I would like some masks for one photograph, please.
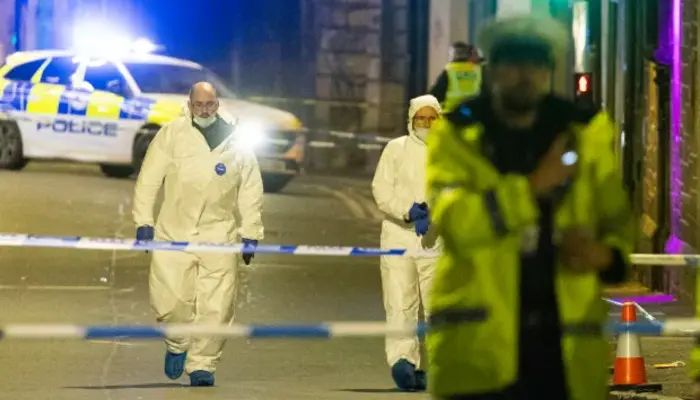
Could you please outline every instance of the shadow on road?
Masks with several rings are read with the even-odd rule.
[[[191,387],[187,385],[175,383],[144,383],[146,384],[120,385],[110,385],[88,386],[82,386],[64,387],[64,389],[70,389],[93,390],[116,390],[139,389],[159,389],[178,388],[182,388]]]
[[[405,392],[397,388],[387,388],[381,389],[377,388],[375,389],[371,389],[367,388],[365,389],[359,388],[361,389],[342,389],[336,390],[341,392],[362,393],[368,394],[379,393],[408,393],[410,392]]]

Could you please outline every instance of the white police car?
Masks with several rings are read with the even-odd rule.
[[[219,92],[221,106],[231,114],[249,122],[250,131],[244,136],[255,149],[267,191],[279,191],[299,172],[304,154],[304,130],[300,121],[288,112],[238,99],[212,72],[193,62],[147,53],[130,53],[112,57],[89,57],[75,51],[23,51],[12,54],[0,69],[0,169],[20,170],[30,159],[59,159],[99,164],[104,174],[113,177],[128,177],[139,170],[145,152],[153,136],[162,125],[179,116],[191,85],[199,81],[210,81]]]

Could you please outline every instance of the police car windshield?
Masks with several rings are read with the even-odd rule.
[[[125,66],[132,76],[142,93],[173,94],[187,95],[193,84],[202,81],[206,81],[212,84],[220,97],[227,98],[235,98],[235,94],[212,72],[206,69],[199,69],[186,66],[162,64],[140,63],[124,63]]]

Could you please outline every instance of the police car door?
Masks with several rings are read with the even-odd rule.
[[[33,87],[26,109],[29,126],[22,127],[24,143],[27,155],[37,157],[76,159],[80,152],[75,152],[77,136],[71,123],[71,117],[81,106],[74,98],[72,94],[73,90],[72,86],[80,72],[81,63],[72,56],[54,56],[39,73],[38,79],[32,78]]]
[[[125,78],[118,66],[112,62],[103,60],[93,59],[86,64],[83,79],[84,86],[90,88],[91,92],[85,115],[87,135],[90,139],[91,148],[100,155],[100,161],[114,163],[131,163],[132,147],[133,138],[140,125],[139,121],[132,121],[120,118],[122,104],[126,98],[131,97],[131,91]]]

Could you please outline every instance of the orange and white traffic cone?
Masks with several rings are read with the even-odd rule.
[[[639,338],[635,332],[624,332],[619,334],[616,359],[614,364],[613,383],[610,388],[611,391],[657,392],[662,390],[662,384],[648,384],[645,369],[645,361],[643,356]],[[635,304],[631,302],[625,302],[622,307],[621,320],[622,324],[629,323],[636,323],[637,321]]]

